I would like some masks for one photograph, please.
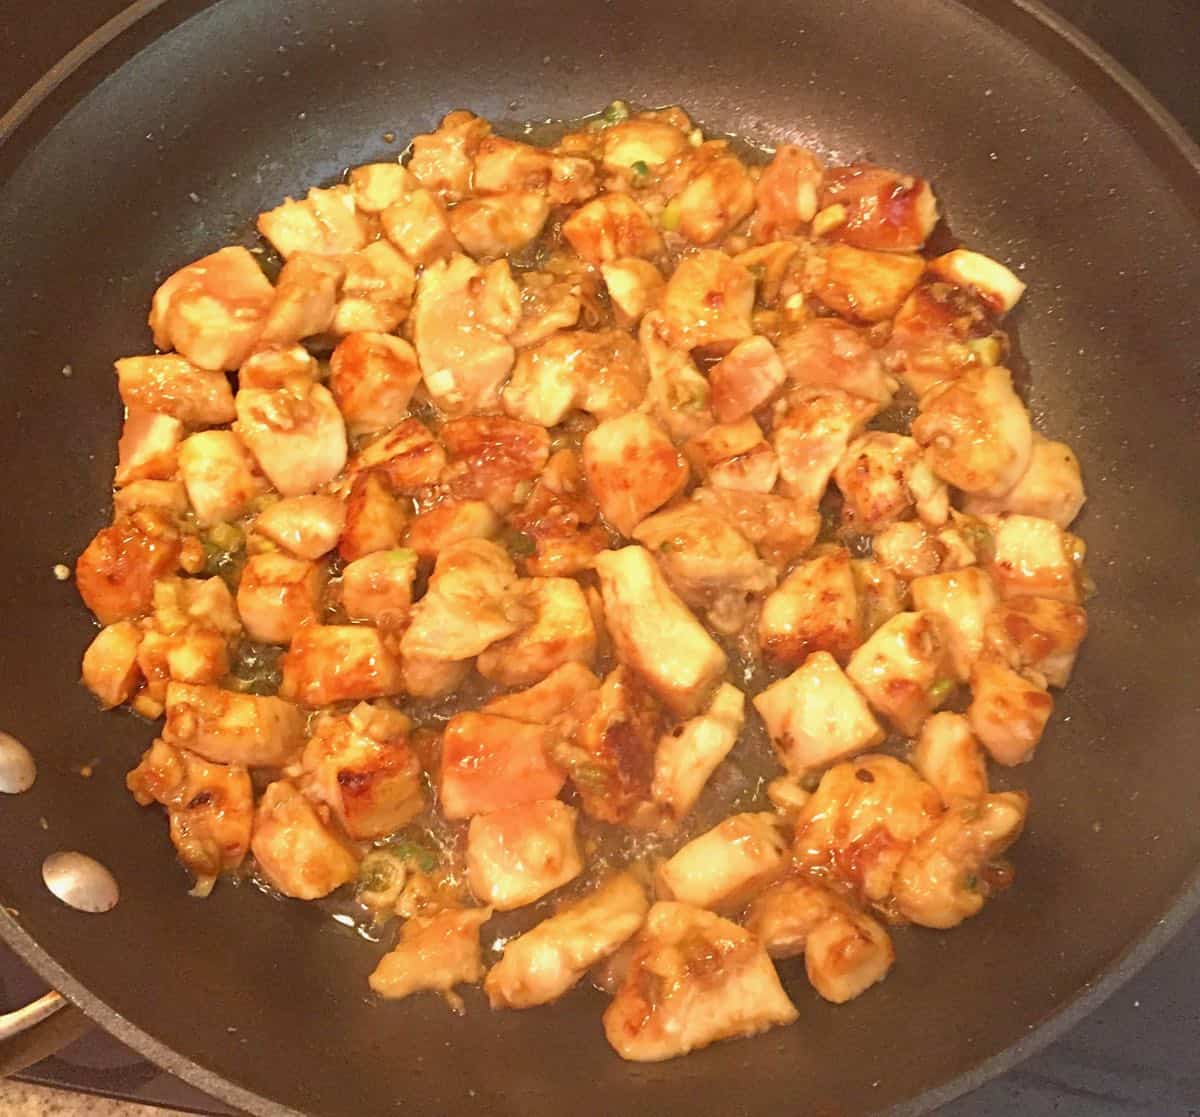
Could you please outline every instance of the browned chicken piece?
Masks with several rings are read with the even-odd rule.
[[[1007,268],[982,254],[959,248],[936,258],[929,262],[929,271],[939,278],[971,292],[984,302],[995,315],[1002,316],[1012,309],[1025,293],[1026,285]]]
[[[347,180],[356,206],[361,212],[376,214],[406,197],[416,186],[416,181],[406,168],[395,162],[365,164],[354,168],[348,173]]]
[[[896,521],[915,513],[925,522],[935,526],[943,524],[949,515],[949,495],[946,485],[933,474],[915,440],[906,436],[880,431],[869,431],[851,442],[834,470],[833,479],[843,497],[842,522],[844,527],[866,534],[875,534]]]
[[[812,318],[801,325],[799,329],[786,333],[778,342],[778,353],[788,379],[795,384],[837,389],[886,405],[896,390],[896,382],[886,373],[881,353],[870,344],[867,333],[838,318]]]
[[[286,388],[301,393],[322,376],[322,371],[316,360],[302,344],[274,344],[260,347],[240,366],[237,375],[239,388],[263,388],[267,389]]]
[[[758,623],[758,644],[766,660],[773,666],[798,667],[812,652],[825,651],[844,664],[865,638],[857,587],[849,554],[844,548],[833,547],[797,564],[764,602]]]
[[[199,685],[213,684],[221,680],[229,671],[228,643],[221,634],[205,628],[194,628],[170,635],[154,631],[146,632],[138,649],[138,666],[147,683],[142,696],[159,701],[164,697],[167,680]]]
[[[1063,688],[1067,685],[1079,647],[1087,633],[1087,616],[1082,607],[1054,599],[1031,597],[1014,597],[996,605],[987,616],[983,628],[983,644],[990,655],[1001,658],[1016,670],[1034,672],[1044,678],[1047,686]]]
[[[231,521],[241,516],[266,487],[254,460],[239,435],[234,430],[212,430],[191,435],[180,445],[179,470],[198,523],[207,526]]]
[[[605,193],[582,206],[563,223],[562,234],[577,254],[594,266],[629,257],[649,258],[658,256],[665,250],[662,238],[656,226],[644,209],[627,193]]]
[[[418,566],[418,554],[411,549],[401,548],[368,554],[346,565],[342,574],[342,603],[350,620],[365,620],[388,632],[398,630],[408,618]]]
[[[305,338],[326,333],[333,324],[339,292],[346,273],[346,266],[340,259],[307,252],[297,252],[284,264],[277,279],[274,298],[259,338],[259,345],[290,345]],[[255,386],[246,382],[243,372],[240,382],[241,386]],[[279,386],[260,384],[256,386]]]
[[[945,805],[949,806],[956,802],[977,800],[988,793],[988,781],[985,754],[972,732],[967,718],[962,715],[943,711],[933,715],[926,721],[912,750],[910,761],[920,776],[937,789]]]
[[[237,592],[238,611],[249,638],[260,643],[288,645],[302,626],[319,623],[322,596],[327,575],[324,565],[278,553],[264,553],[250,556],[243,569]]]
[[[751,272],[756,281],[757,294],[756,301],[761,307],[773,312],[756,317],[773,342],[778,341],[783,328],[807,317],[800,284],[805,253],[801,251],[801,243],[795,239],[755,245],[733,255],[733,259]]]
[[[740,909],[748,899],[784,872],[788,862],[786,840],[781,832],[778,817],[772,813],[740,813],[728,817],[714,827],[688,842],[658,869],[656,880],[660,896],[694,906],[728,913]]]
[[[695,244],[704,245],[719,241],[755,209],[755,185],[744,165],[733,155],[722,155],[711,161],[696,177],[692,178],[678,196],[679,232]]]
[[[129,701],[141,678],[138,663],[138,650],[142,640],[142,630],[132,621],[126,620],[107,625],[96,635],[85,651],[82,662],[82,681],[99,701],[103,709],[109,709]]]
[[[401,669],[404,692],[411,698],[420,699],[441,698],[458,690],[470,674],[472,661],[445,661],[417,655],[401,655]]]
[[[451,998],[455,985],[477,983],[484,977],[485,969],[481,957],[478,928],[492,916],[491,908],[444,909],[429,915],[416,915],[403,923],[398,944],[381,959],[369,979],[370,988],[378,995],[388,999],[400,999],[420,991],[434,991]]]
[[[528,689],[494,698],[481,707],[481,712],[530,723],[545,724],[586,704],[587,696],[599,688],[600,680],[583,664],[572,662],[562,666]]]
[[[656,308],[660,301],[666,282],[658,268],[650,261],[634,257],[625,257],[599,265],[619,325],[634,328],[646,312]]]
[[[433,561],[444,548],[467,539],[492,539],[501,531],[502,520],[485,500],[445,500],[430,509],[415,516],[408,528],[404,543],[422,559]]]
[[[620,1056],[633,1061],[659,1061],[682,1055],[722,1039],[749,1036],[795,1020],[798,1015],[783,989],[769,957],[751,933],[720,916],[677,902],[657,902],[650,910],[635,943],[626,977],[604,1015],[606,1037]]]
[[[737,343],[728,354],[708,371],[712,410],[719,423],[736,423],[771,401],[787,379],[785,368],[775,348],[767,338],[757,335]]]
[[[811,222],[817,211],[824,169],[819,159],[809,150],[793,145],[782,145],[776,151],[771,161],[764,169],[755,187],[756,211],[754,227],[755,239],[761,243],[770,241],[780,236],[798,233]]]
[[[593,557],[609,545],[608,534],[599,522],[599,509],[584,476],[579,454],[563,448],[551,456],[525,504],[510,517],[522,551],[530,551],[523,559],[524,570],[528,575],[551,577],[572,575],[588,568]]]
[[[735,687],[725,682],[719,687],[707,709],[660,736],[655,753],[652,798],[668,819],[677,822],[688,814],[699,798],[708,780],[735,745],[744,723],[745,695]]]
[[[608,629],[618,657],[678,716],[691,716],[704,707],[726,667],[726,655],[669,586],[650,553],[643,547],[632,546],[598,555],[593,564],[599,576]]]
[[[330,392],[320,383],[304,387],[276,389],[243,388],[237,394],[237,432],[274,487],[286,497],[312,493],[339,474],[347,460],[347,438],[342,416]]]
[[[973,667],[970,679],[971,701],[967,714],[971,729],[996,763],[1010,767],[1025,763],[1031,759],[1052,713],[1053,700],[1045,688],[1015,671],[1004,662],[981,658]]]
[[[135,408],[127,408],[121,434],[118,443],[118,461],[113,482],[118,487],[145,480],[167,480],[174,476],[178,467],[179,449],[184,431],[184,424],[171,416]]]
[[[491,131],[490,123],[465,110],[457,110],[446,115],[435,132],[416,136],[412,142],[412,156],[407,169],[422,186],[436,193],[447,202],[457,201],[469,195],[474,158],[481,145]]]
[[[440,482],[446,463],[446,451],[426,425],[416,418],[408,418],[365,445],[352,457],[345,476],[353,486],[364,473],[371,471],[386,481],[390,490],[398,494],[413,496]]]
[[[224,764],[239,764],[249,767],[282,767],[298,755],[303,745],[304,715],[292,704],[280,698],[231,692],[209,684],[201,686],[172,681],[166,688],[166,722],[161,735],[167,743],[190,750],[211,761]]]
[[[820,530],[820,516],[816,507],[786,496],[715,488],[700,488],[693,493],[693,500],[716,508],[756,547],[763,559],[780,570],[810,549]]]
[[[970,566],[963,569],[916,578],[911,585],[913,604],[916,609],[935,615],[940,619],[940,629],[950,655],[955,676],[961,681],[966,681],[984,646],[984,626],[997,601],[995,588],[989,575],[979,566]]]
[[[154,293],[149,321],[155,344],[160,350],[174,349],[201,370],[237,369],[256,345],[274,298],[274,290],[253,256],[243,247],[226,247],[173,273]]]
[[[461,248],[452,232],[448,213],[443,203],[432,191],[417,188],[402,200],[386,208],[381,215],[381,223],[388,239],[399,249],[414,266],[427,267],[460,252]]]
[[[288,198],[278,206],[259,215],[257,225],[259,231],[285,260],[300,252],[329,256],[340,256],[362,249],[367,244],[367,226],[357,211],[353,192],[349,186],[340,185],[328,188],[311,188],[302,202]]]
[[[369,470],[354,478],[345,507],[345,525],[338,543],[339,554],[345,561],[351,561],[376,551],[393,549],[399,546],[403,538],[408,519],[407,513],[390,489],[384,478]]]
[[[775,454],[755,419],[748,416],[738,422],[717,424],[689,441],[683,449],[696,472],[711,487],[763,493],[772,492],[778,477],[778,462]]]
[[[653,168],[669,162],[687,150],[688,138],[684,131],[674,122],[655,119],[647,114],[639,115],[605,130],[602,135],[602,161],[606,171],[629,170],[638,162]]]
[[[920,280],[925,267],[923,258],[895,253],[868,251],[845,244],[832,244],[815,251],[808,257],[805,282],[808,290],[829,309],[852,320],[867,323],[880,322],[893,317]]]
[[[400,693],[402,689],[399,660],[385,643],[381,634],[373,628],[357,625],[308,625],[296,632],[287,653],[281,658],[282,680],[279,693],[282,697],[311,709],[337,702],[368,699]]]
[[[253,529],[255,533],[271,541],[298,558],[312,560],[318,559],[335,548],[346,524],[346,511],[343,502],[332,496],[306,495],[280,500],[263,509],[254,520]]]
[[[569,330],[577,325],[584,310],[585,299],[589,304],[589,312],[584,321],[594,318],[594,301],[598,285],[594,272],[567,272],[563,275],[547,271],[522,271],[515,277],[521,291],[521,318],[516,328],[509,336],[509,341],[518,351],[540,344],[560,330]]]
[[[546,465],[550,452],[550,438],[544,427],[501,416],[474,416],[446,422],[439,432],[448,457],[448,463],[443,475],[443,481],[457,498],[485,500],[499,515],[507,513],[531,487]]]
[[[583,441],[583,463],[587,480],[605,518],[625,536],[630,536],[641,521],[680,492],[686,484],[689,473],[686,463],[660,425],[652,417],[640,412],[633,412],[600,424]]]
[[[532,578],[519,586],[522,602],[532,618],[527,625],[512,635],[493,644],[479,654],[476,667],[484,677],[503,686],[523,686],[535,683],[568,662],[592,663],[596,652],[597,635],[590,609],[579,583],[570,578]]]
[[[309,800],[290,781],[281,780],[270,784],[262,795],[254,815],[251,849],[260,872],[270,885],[286,896],[306,901],[321,898],[354,879],[358,873],[358,856],[330,824],[328,809]]]
[[[207,896],[219,873],[238,869],[249,850],[254,812],[253,792],[249,775],[243,766],[211,763],[201,757],[157,739],[126,778],[127,787],[142,807],[156,801],[168,809],[171,838],[181,862],[197,879],[192,895]]]
[[[999,497],[969,496],[963,503],[964,512],[977,516],[1009,512],[1051,520],[1065,530],[1078,515],[1085,501],[1079,463],[1074,453],[1065,443],[1047,440],[1034,431],[1028,467],[1022,476],[1010,490]]]
[[[833,224],[824,236],[859,248],[891,252],[914,252],[921,249],[938,221],[937,203],[929,184],[923,179],[864,163],[831,168],[826,173],[819,204],[821,211],[836,210],[828,219]]]
[[[584,868],[575,839],[576,809],[556,799],[521,804],[474,817],[469,826],[466,854],[467,876],[473,895],[498,911],[508,911],[532,903],[575,878]]]
[[[473,188],[477,194],[493,194],[516,190],[544,192],[554,205],[565,205],[585,201],[596,193],[595,168],[590,160],[559,155],[522,143],[495,136],[488,136],[479,143],[474,160]]]
[[[1081,602],[1079,562],[1079,539],[1061,530],[1052,520],[1016,514],[1006,514],[999,517],[988,517],[984,522],[990,536],[991,554],[985,564],[1002,599],[1037,596],[1070,604]]]
[[[772,434],[772,443],[778,457],[782,490],[803,504],[815,507],[823,495],[834,470],[849,445],[879,408],[877,404],[837,389],[819,388],[798,388],[776,405],[777,417]]]
[[[539,236],[550,212],[550,202],[539,192],[515,190],[461,202],[448,212],[451,230],[464,252],[477,258],[491,258],[521,251]]]
[[[416,280],[414,269],[405,256],[386,240],[376,240],[359,251],[344,258],[345,274],[330,331],[337,335],[345,335],[353,332],[392,331],[408,317]]]
[[[715,250],[702,250],[681,260],[668,280],[662,303],[662,314],[671,342],[680,349],[691,350],[702,348],[715,354],[724,354],[753,333],[751,321],[755,290],[754,280],[750,272],[723,253]]]
[[[909,585],[876,559],[867,559],[852,559],[851,564],[858,593],[860,616],[862,620],[864,637],[872,634],[886,621],[910,607]]]
[[[151,607],[155,582],[161,577],[175,570],[180,551],[179,533],[168,516],[158,510],[146,508],[122,518],[99,531],[80,555],[75,566],[75,583],[84,602],[102,625],[139,616]]]
[[[873,536],[871,542],[872,557],[884,568],[895,576],[907,580],[913,580],[935,574],[942,568],[945,550],[937,535],[918,520],[907,520],[892,523]]]
[[[120,397],[128,410],[138,409],[170,416],[189,427],[215,426],[233,421],[235,415],[233,395],[227,378],[222,372],[200,369],[181,356],[169,353],[151,356],[123,358],[115,363]]]
[[[676,346],[660,311],[652,311],[644,316],[638,334],[650,376],[647,398],[655,416],[674,443],[681,443],[703,434],[716,422],[710,406],[711,394],[709,383],[701,373],[688,352]]]
[[[773,885],[753,900],[746,916],[746,928],[760,940],[771,957],[784,958],[804,953],[809,981],[823,998],[837,1005],[852,1000],[886,977],[894,961],[894,950],[888,933],[880,923],[817,882],[803,878],[790,878]]]
[[[425,808],[421,768],[407,741],[411,724],[406,716],[388,706],[360,703],[344,716],[325,712],[314,721],[302,758],[306,794],[327,805],[351,840],[377,839],[401,829]]]

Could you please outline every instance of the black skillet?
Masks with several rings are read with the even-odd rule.
[[[7,469],[0,543],[0,723],[34,748],[42,769],[34,791],[5,801],[0,816],[0,932],[39,972],[121,1039],[213,1095],[257,1113],[581,1114],[710,1112],[728,1114],[918,1112],[972,1087],[1062,1031],[1150,956],[1200,902],[1200,709],[1194,696],[1200,395],[1193,304],[1200,281],[1200,160],[1176,127],[1123,73],[1034,3],[999,0],[748,0],[742,4],[432,0],[151,3],[136,4],[120,36],[94,40],[18,114],[0,151],[0,319],[4,333],[0,441]],[[838,158],[868,156],[930,177],[959,238],[1016,266],[1031,286],[1016,321],[1031,373],[1034,416],[1079,451],[1091,496],[1082,523],[1100,593],[1090,607],[1093,633],[1039,756],[1013,780],[1033,790],[1033,822],[1016,852],[1018,887],[954,934],[898,933],[898,966],[883,987],[836,1011],[817,1000],[793,966],[784,975],[802,1013],[798,1025],[657,1067],[622,1064],[602,1042],[599,994],[579,989],[555,1009],[494,1016],[475,995],[459,1020],[433,998],[373,1006],[364,981],[379,951],[309,907],[222,885],[208,902],[189,899],[160,818],[138,809],[121,784],[151,734],[144,722],[97,712],[74,680],[91,628],[71,586],[51,577],[105,520],[119,414],[110,360],[149,348],[143,311],[157,280],[175,267],[229,241],[251,243],[254,213],[355,163],[395,154],[384,133],[407,138],[461,105],[501,122],[589,113],[618,95],[647,104],[684,103],[705,126],[768,144],[797,139]],[[85,849],[114,869],[124,897],[109,915],[82,915],[62,907],[40,885],[42,857],[57,848]],[[77,768],[100,757],[91,780]]]

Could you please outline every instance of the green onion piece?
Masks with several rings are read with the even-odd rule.
[[[620,123],[628,119],[630,112],[629,106],[626,102],[619,100],[615,100],[605,108],[602,114],[602,118],[606,123],[611,125]]]
[[[439,859],[437,853],[426,846],[410,838],[398,838],[387,845],[386,849],[391,855],[416,867],[419,871],[430,872],[437,866]]]
[[[527,533],[519,531],[514,531],[507,535],[505,541],[508,549],[512,554],[523,557],[535,554],[537,550],[537,544],[535,539]]]
[[[635,177],[635,180],[644,180],[649,176],[650,172],[648,164],[644,161],[638,160],[631,165],[631,169]]]
[[[679,230],[681,219],[681,208],[678,196],[669,202],[662,212],[660,222],[665,230],[673,232]]]
[[[936,680],[929,689],[928,694],[930,701],[935,705],[941,703],[948,696],[954,685],[954,680],[946,678]]]
[[[972,873],[967,873],[963,882],[963,887],[968,891],[975,892],[979,886],[979,880],[976,874]]]

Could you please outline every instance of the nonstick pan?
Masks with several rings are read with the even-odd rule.
[[[1194,303],[1200,283],[1200,159],[1175,127],[1123,73],[1034,4],[1004,0],[781,0],[554,3],[549,0],[227,0],[139,5],[121,34],[92,42],[2,126],[10,133],[0,150],[3,508],[0,542],[0,723],[37,753],[40,780],[0,809],[0,930],[33,967],[118,1037],[210,1093],[256,1113],[387,1114],[809,1113],[918,1112],[975,1085],[1057,1034],[1151,955],[1200,899],[1200,709],[1195,698],[1200,388]],[[99,714],[75,679],[92,626],[71,585],[54,579],[106,519],[119,410],[110,361],[149,348],[144,309],[158,279],[225,242],[252,243],[255,213],[353,164],[398,153],[384,135],[410,137],[461,105],[499,122],[583,115],[619,96],[647,105],[681,102],[707,127],[769,145],[795,139],[840,160],[864,156],[932,179],[957,237],[1012,264],[1031,286],[1015,320],[1035,418],[1078,450],[1091,496],[1082,523],[1099,592],[1090,607],[1093,634],[1037,759],[1012,777],[1034,795],[1031,825],[1015,852],[1017,886],[954,934],[898,932],[896,970],[880,988],[841,1009],[821,1004],[793,967],[783,972],[802,1014],[798,1025],[660,1066],[625,1065],[602,1042],[599,993],[580,988],[554,1009],[495,1015],[473,994],[459,1019],[434,998],[370,1004],[365,979],[381,951],[313,908],[224,884],[206,902],[189,898],[161,819],[136,807],[122,783],[153,731],[134,717]],[[55,849],[91,852],[117,874],[123,899],[105,916],[68,911],[43,889],[38,866]]]

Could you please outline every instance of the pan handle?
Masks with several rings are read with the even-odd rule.
[[[0,1015],[0,1076],[8,1076],[19,1072],[68,1046],[91,1028],[91,1023],[85,1015],[58,992],[53,990],[20,1008]]]

